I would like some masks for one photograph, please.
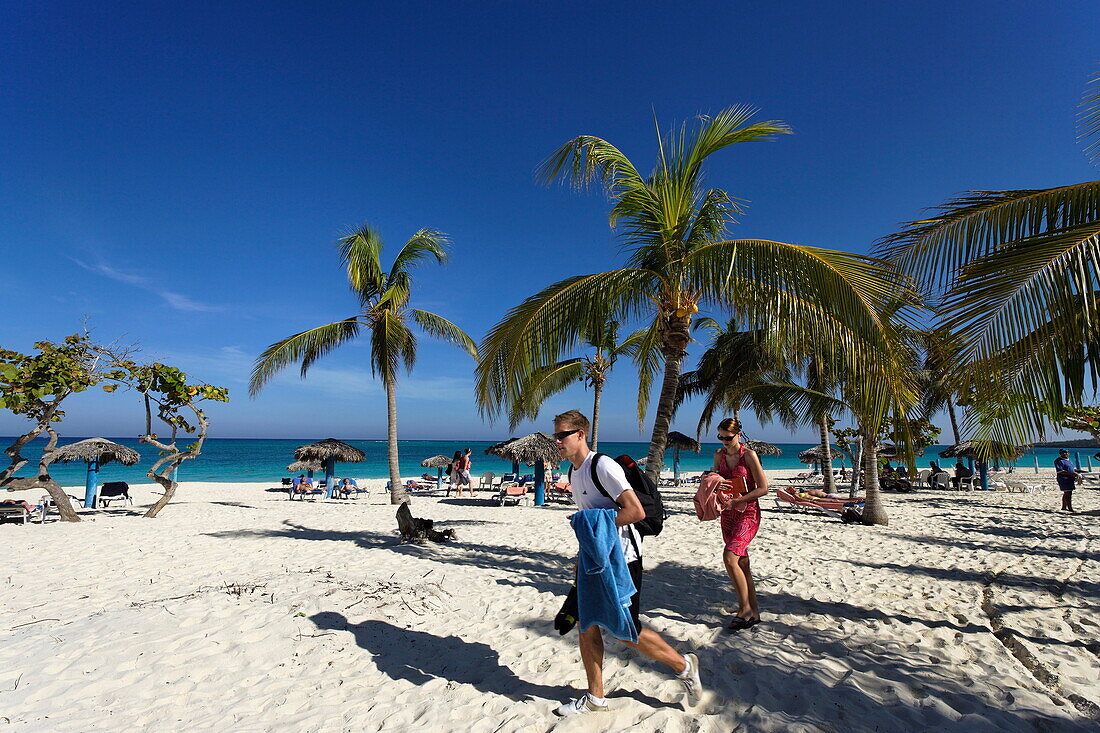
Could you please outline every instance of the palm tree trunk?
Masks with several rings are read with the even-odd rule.
[[[949,395],[946,401],[946,405],[950,421],[955,445],[957,445],[961,442],[954,404]]]
[[[888,525],[888,517],[883,506],[879,489],[877,458],[877,448],[876,431],[866,430],[863,436],[863,455],[865,504],[862,516],[865,524]]]
[[[828,458],[822,462],[822,466],[824,483],[824,490],[829,494],[835,493],[836,486],[835,479],[832,472],[832,460],[831,456],[832,452],[830,442],[828,422],[828,415],[824,415],[819,424],[821,443]]]
[[[598,380],[593,384],[594,392],[593,413],[592,424],[591,447],[593,451],[598,451],[598,438],[602,389],[602,381]]]
[[[665,352],[665,368],[661,393],[656,412],[646,466],[646,473],[655,483],[659,485],[659,476],[663,461],[663,456],[667,446],[667,438],[671,421],[680,374],[685,352],[671,349]]]
[[[390,479],[391,504],[396,505],[408,501],[408,494],[401,483],[397,435],[397,421],[396,392],[395,385],[392,379],[386,379],[385,383],[387,399],[387,431],[388,459]]]

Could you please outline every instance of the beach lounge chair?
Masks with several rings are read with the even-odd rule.
[[[315,500],[318,496],[323,496],[325,491],[323,487],[315,486],[310,481],[302,481],[291,486],[288,493],[290,500],[304,500],[308,499],[311,501]]]
[[[559,481],[548,486],[546,495],[548,500],[561,501],[572,504],[573,500],[570,483]]]
[[[500,488],[498,493],[493,497],[497,502],[499,506],[503,506],[509,503],[518,505],[522,502],[526,504],[530,504],[530,499],[527,482],[519,483],[514,482],[509,484],[503,484]]]
[[[129,488],[127,482],[108,482],[101,485],[97,495],[97,506],[101,508],[109,507],[111,502],[119,501],[133,505],[133,501],[129,494]]]
[[[480,490],[490,490],[494,488],[494,480],[496,477],[495,473],[491,472],[487,472],[481,476],[477,488]]]
[[[774,499],[777,508],[788,506],[809,510],[817,510],[838,518],[846,507],[859,505],[865,502],[865,497],[857,497],[845,499],[836,499],[801,497],[795,492],[786,488],[777,488]]]
[[[18,519],[23,524],[28,524],[37,513],[40,523],[44,514],[44,507],[35,507],[24,501],[7,499],[0,502],[0,521],[11,518]]]
[[[357,499],[362,494],[369,498],[370,488],[360,488],[354,479],[349,479],[350,485],[346,487],[342,485],[342,481],[337,483],[334,489],[334,496],[338,496],[345,499]]]

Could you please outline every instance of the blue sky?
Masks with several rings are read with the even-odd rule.
[[[580,133],[604,136],[648,169],[654,149],[653,113],[666,125],[735,104],[757,105],[760,119],[786,120],[796,132],[777,141],[731,148],[711,158],[708,181],[749,202],[734,234],[858,251],[926,208],[964,190],[1042,187],[1096,177],[1075,141],[1074,114],[1086,79],[1096,70],[1097,5],[1089,2],[867,3],[437,3],[38,3],[5,3],[0,17],[0,241],[5,257],[0,280],[10,306],[0,324],[0,346],[20,349],[76,331],[86,316],[99,338],[139,342],[145,352],[232,390],[233,402],[211,410],[217,436],[381,438],[385,433],[385,396],[370,376],[366,345],[350,345],[319,364],[305,382],[289,372],[253,402],[244,388],[252,359],[277,338],[352,314],[356,304],[343,282],[333,242],[350,228],[367,221],[381,230],[392,252],[419,227],[439,228],[454,239],[452,262],[416,272],[415,305],[447,315],[479,340],[508,308],[547,284],[573,274],[611,269],[621,261],[603,197],[536,185],[532,170],[557,146]],[[423,339],[416,371],[400,385],[401,438],[499,438],[509,431],[482,423],[472,401],[472,361],[451,347]],[[128,396],[80,395],[68,405],[67,434],[135,435],[140,428],[140,406]],[[602,438],[639,439],[633,410],[635,378],[623,364],[613,378],[604,410]],[[580,388],[548,403],[546,414],[591,403]],[[692,433],[698,407],[687,404],[673,427]],[[790,439],[782,427],[752,429],[755,438]],[[23,423],[0,412],[0,434],[15,432]]]

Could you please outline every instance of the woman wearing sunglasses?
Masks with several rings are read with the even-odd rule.
[[[768,493],[768,483],[757,454],[741,443],[741,424],[736,418],[727,418],[718,423],[717,438],[724,446],[715,453],[714,470],[726,479],[742,478],[745,482],[747,493],[726,499],[720,519],[724,543],[723,561],[739,603],[737,612],[726,628],[732,632],[752,627],[761,620],[748,554],[748,546],[758,531],[761,517],[758,499]]]

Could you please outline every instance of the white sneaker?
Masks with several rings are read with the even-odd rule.
[[[587,693],[578,698],[572,699],[568,702],[564,703],[554,710],[554,714],[560,717],[566,717],[588,713],[603,712],[609,712],[609,706],[605,705],[598,705],[592,701],[590,695]]]
[[[691,653],[685,655],[689,668],[685,670],[686,674],[676,676],[684,687],[690,705],[694,705],[698,703],[702,695],[703,689],[700,677],[700,672],[698,659],[695,654]]]

